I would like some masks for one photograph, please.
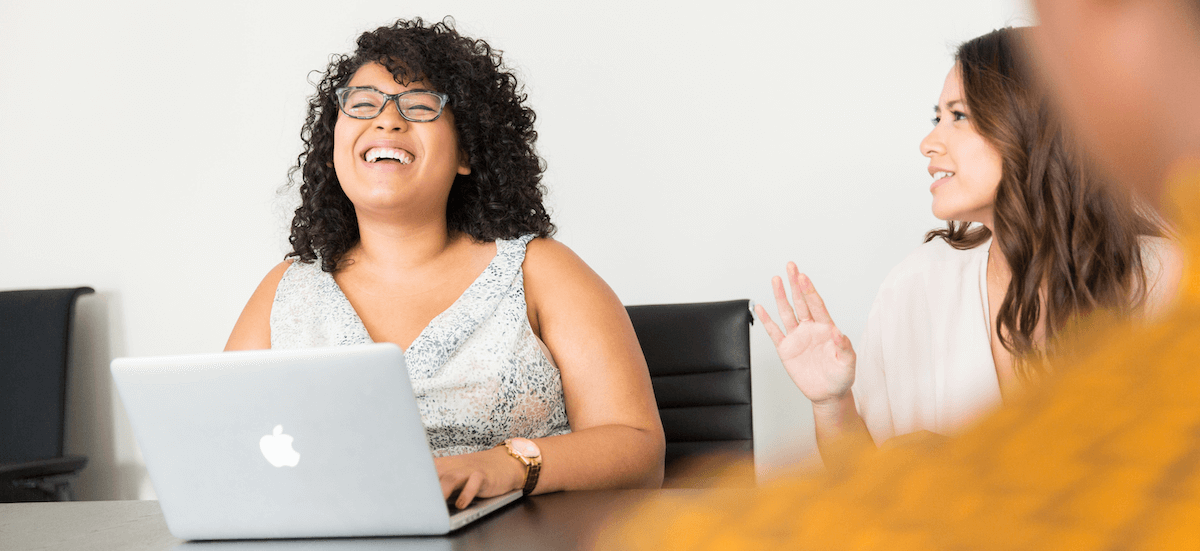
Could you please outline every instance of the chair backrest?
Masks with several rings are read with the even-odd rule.
[[[15,463],[63,456],[68,351],[75,300],[79,295],[94,292],[89,286],[69,289],[25,290],[0,292],[0,381],[0,456],[0,463]]]
[[[702,456],[721,451],[725,457],[753,459],[753,439],[749,327],[753,321],[747,299],[722,302],[626,306],[646,359],[666,438],[666,469],[664,487],[695,484],[684,480],[688,464]],[[753,484],[753,472],[749,472],[749,482]]]

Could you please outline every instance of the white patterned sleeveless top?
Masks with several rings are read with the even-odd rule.
[[[450,307],[433,319],[404,353],[430,447],[436,457],[489,450],[511,437],[538,438],[569,433],[560,373],[546,354],[528,322],[522,267],[527,243],[534,237],[530,235],[513,240],[496,240],[497,254],[484,271]],[[357,313],[331,275],[321,270],[319,263],[295,262],[287,269],[278,286],[270,319],[272,348],[282,349],[349,345],[373,342]]]

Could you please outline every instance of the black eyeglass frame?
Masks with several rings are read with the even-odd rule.
[[[362,120],[369,120],[378,117],[386,107],[389,100],[395,105],[400,116],[410,122],[432,122],[439,119],[450,99],[449,95],[441,92],[426,90],[411,90],[395,94],[387,94],[373,87],[340,87],[335,90],[335,98],[339,108],[343,113],[352,118]],[[406,95],[419,93],[430,94],[440,99],[440,103],[437,115],[427,120],[414,119],[406,115],[399,105],[399,98]],[[358,90],[368,90],[383,96],[384,100],[379,109],[374,115],[367,117],[353,115],[345,109],[346,96]]]

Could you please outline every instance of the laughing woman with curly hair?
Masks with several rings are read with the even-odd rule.
[[[312,97],[301,136],[305,146],[292,173],[302,199],[291,226],[292,252],[259,285],[232,331],[226,350],[327,346],[395,342],[404,352],[445,496],[457,495],[455,506],[518,489],[539,493],[570,489],[658,486],[661,482],[664,440],[644,359],[622,303],[598,275],[565,246],[550,238],[555,229],[542,203],[542,162],[535,150],[534,116],[514,75],[504,67],[500,53],[485,42],[460,35],[450,20],[429,24],[419,19],[405,20],[360,35],[354,54],[334,57]],[[541,457],[540,475],[512,454]]]

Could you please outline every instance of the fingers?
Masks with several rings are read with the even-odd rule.
[[[763,327],[766,331],[776,347],[778,347],[785,337],[784,333],[774,322],[761,304],[755,304],[755,310]]]
[[[796,301],[806,304],[806,313],[810,314],[810,319],[819,323],[827,323],[831,325],[835,325],[829,314],[827,309],[822,299],[810,279],[800,273],[797,281],[794,284],[794,288],[798,288],[793,292],[798,296],[803,298],[797,298]]]
[[[449,473],[444,473],[439,475],[439,480],[443,493],[443,498],[447,500],[457,491],[462,484],[463,477],[454,471]]]
[[[781,277],[772,277],[772,289],[781,321],[782,329],[765,313],[765,309],[756,305],[756,309],[774,343],[778,346],[781,340],[805,321],[812,321],[834,325],[823,300],[808,277],[800,272],[794,262],[788,262],[786,269],[791,290],[792,298],[789,302]]]
[[[483,483],[484,477],[482,473],[475,471],[468,477],[459,494],[455,504],[458,509],[464,509],[471,503],[478,493]]]
[[[440,483],[443,493],[443,498],[448,499],[457,486],[451,478],[451,474],[447,472],[446,458],[442,457],[434,457],[435,470],[438,474]]]
[[[448,501],[457,494],[456,503],[463,501],[464,484],[470,482],[470,478],[478,473],[472,470],[464,469],[461,460],[462,456],[434,457],[435,467],[439,476],[439,481],[443,494],[443,498]],[[467,504],[475,496],[473,494],[467,497]]]
[[[777,276],[772,278],[772,288],[778,312],[781,318],[780,322],[787,333],[790,333],[798,324],[797,320],[791,305],[786,296],[781,278]]]
[[[795,305],[795,311],[796,319],[801,322],[815,319],[810,312],[810,308],[806,301],[803,283],[810,287],[812,286],[806,275],[800,274],[798,269],[794,262],[789,262],[786,268],[792,292],[792,301]]]

